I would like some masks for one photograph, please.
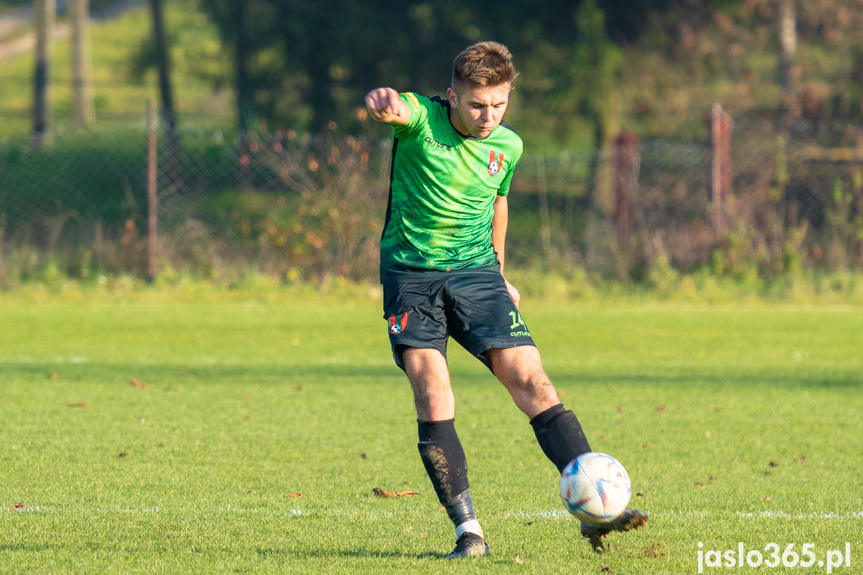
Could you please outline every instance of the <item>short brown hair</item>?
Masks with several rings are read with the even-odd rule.
[[[478,87],[498,86],[507,83],[512,84],[518,75],[512,62],[512,55],[507,47],[497,42],[487,41],[469,46],[456,57],[453,64],[452,88],[457,91],[461,87],[473,88]]]

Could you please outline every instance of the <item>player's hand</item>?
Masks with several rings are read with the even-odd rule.
[[[398,92],[391,88],[378,88],[369,92],[365,98],[365,102],[370,115],[375,121],[386,123],[406,123],[408,118],[403,118],[403,113],[406,107],[400,98]]]
[[[509,281],[504,278],[505,283],[507,290],[517,309],[518,309],[520,298],[520,293]]]

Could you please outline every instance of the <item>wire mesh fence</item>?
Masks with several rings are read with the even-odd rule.
[[[251,269],[292,281],[318,281],[334,276],[373,281],[377,276],[377,247],[387,203],[391,142],[376,135],[297,134],[289,130],[262,131],[227,138],[219,130],[186,126],[175,134],[159,133],[157,143],[157,235],[148,249],[148,128],[144,121],[99,132],[56,135],[52,146],[39,150],[24,138],[0,143],[0,279],[8,283],[39,277],[48,264],[73,277],[127,273],[142,275],[165,270],[184,270],[210,277],[225,277]],[[770,277],[804,268],[842,269],[863,267],[863,127],[803,123],[781,126],[770,121],[737,119],[729,136],[726,158],[708,137],[704,142],[639,141],[630,135],[621,136],[610,149],[588,153],[525,154],[516,172],[511,193],[507,256],[512,265],[564,272],[578,269],[624,280],[641,279],[658,264],[686,271],[705,267],[718,274],[756,273]]]

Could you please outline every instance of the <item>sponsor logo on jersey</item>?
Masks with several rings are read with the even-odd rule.
[[[453,151],[453,146],[434,140],[431,136],[426,136],[424,140],[425,142],[435,148],[442,149],[448,151]]]
[[[498,153],[491,149],[488,167],[488,171],[489,175],[493,177],[499,173],[502,167],[504,157],[503,153]]]
[[[407,313],[403,313],[398,315],[389,317],[389,334],[393,335],[397,335],[401,333],[406,327],[408,318]]]

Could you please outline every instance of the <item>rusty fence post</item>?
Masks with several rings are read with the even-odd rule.
[[[731,119],[724,111],[720,104],[714,103],[711,112],[711,136],[712,158],[711,196],[712,210],[712,219],[714,234],[717,239],[724,234],[724,220],[723,216],[724,200],[731,194],[732,178],[731,140],[733,124]]]
[[[157,182],[157,127],[156,106],[154,100],[148,100],[148,151],[147,174],[148,221],[147,232],[148,239],[147,250],[147,278],[150,282],[154,281],[157,271],[157,257],[158,241],[157,237],[158,217]]]

